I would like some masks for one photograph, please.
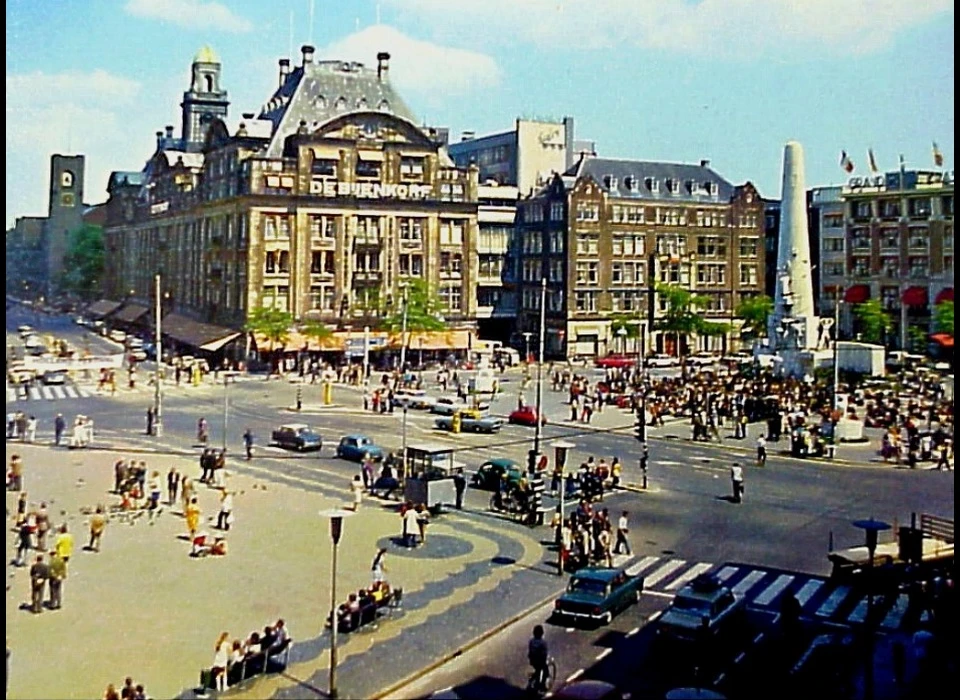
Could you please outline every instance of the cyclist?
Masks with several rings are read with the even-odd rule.
[[[544,689],[547,680],[548,668],[548,646],[544,638],[544,630],[543,626],[538,624],[533,628],[533,636],[528,645],[528,660],[534,671],[532,678],[536,689]]]

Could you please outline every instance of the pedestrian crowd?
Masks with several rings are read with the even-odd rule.
[[[613,566],[613,556],[621,554],[631,555],[632,551],[627,536],[629,532],[629,511],[623,511],[615,523],[613,523],[608,508],[596,508],[586,499],[581,499],[577,508],[571,512],[570,516],[564,519],[559,509],[555,513],[551,525],[557,534],[557,543],[560,553],[560,561],[565,571],[575,571],[585,566],[598,565]]]
[[[147,695],[143,684],[135,684],[133,678],[128,675],[119,691],[114,684],[108,684],[103,696],[103,700],[149,700],[150,696]]]
[[[221,632],[214,646],[214,658],[211,667],[201,672],[201,684],[199,689],[203,695],[208,688],[214,688],[221,692],[245,679],[269,670],[270,660],[280,654],[288,653],[293,641],[283,619],[278,619],[274,624],[265,626],[262,631],[256,630],[250,633],[244,640],[236,639],[230,640],[230,632]]]

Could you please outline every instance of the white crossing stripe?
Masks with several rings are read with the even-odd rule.
[[[672,573],[686,564],[684,560],[673,559],[668,561],[662,566],[650,575],[645,577],[644,588],[651,588],[664,578]]]
[[[868,595],[863,598],[847,618],[850,623],[861,623],[865,621],[870,604]]]
[[[767,575],[766,571],[753,570],[743,579],[734,586],[733,591],[738,594],[746,594],[748,590],[755,586],[762,579]]]
[[[80,389],[70,386],[65,386],[64,389],[67,398],[77,398],[79,394]]]
[[[907,611],[909,606],[909,596],[905,593],[901,593],[895,601],[893,606],[885,617],[880,626],[887,629],[897,629],[902,622],[903,618]]]
[[[781,592],[787,588],[794,579],[792,575],[782,574],[758,596],[754,599],[754,603],[760,605],[769,605]]]
[[[844,599],[848,596],[851,591],[850,586],[843,585],[838,587],[818,609],[816,612],[817,616],[828,617],[835,613]]]
[[[39,388],[35,387],[31,387],[29,390],[30,399],[31,398],[35,400],[40,400],[41,394]]]
[[[65,387],[59,386],[52,386],[52,390],[56,399],[61,399],[65,398]]]
[[[738,571],[740,567],[728,566],[722,569],[716,574],[716,578],[720,581],[724,581],[734,575]]]
[[[44,399],[48,400],[52,400],[54,397],[52,388],[48,386],[40,387]]]
[[[665,590],[674,590],[678,589],[685,584],[711,568],[713,564],[701,562],[696,564],[687,571],[682,574],[665,586]]]
[[[632,576],[634,576],[651,566],[659,560],[659,558],[654,556],[646,556],[641,561],[627,569],[626,573]]]
[[[799,590],[795,596],[801,607],[803,607],[823,585],[823,581],[814,579],[806,582],[803,587]]]
[[[11,388],[7,388],[6,392],[7,402],[12,402],[17,400],[17,395],[16,390]]]

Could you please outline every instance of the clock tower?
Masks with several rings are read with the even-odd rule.
[[[184,92],[182,106],[182,137],[184,150],[198,150],[203,144],[210,121],[214,118],[226,119],[229,102],[226,90],[222,89],[220,84],[221,72],[221,63],[213,50],[205,46],[196,55],[191,67],[191,82],[190,89]]]

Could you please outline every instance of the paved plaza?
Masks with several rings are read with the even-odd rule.
[[[327,638],[322,624],[329,609],[331,544],[328,523],[318,516],[318,511],[347,503],[348,486],[319,488],[312,482],[284,484],[258,476],[256,464],[232,471],[227,484],[237,493],[227,557],[192,558],[180,506],[164,506],[159,516],[111,517],[100,554],[83,550],[89,521],[84,512],[100,503],[112,504],[113,461],[122,456],[146,459],[149,468],[165,474],[172,465],[196,477],[196,460],[187,457],[125,454],[108,451],[73,451],[15,445],[25,461],[26,486],[31,502],[46,500],[55,523],[66,522],[76,538],[76,550],[69,566],[62,610],[35,615],[20,607],[29,599],[29,569],[8,566],[7,637],[12,653],[9,698],[99,698],[108,683],[120,684],[129,674],[155,698],[178,696],[197,684],[200,669],[212,662],[214,641],[222,630],[239,639],[283,617],[296,640],[287,674],[258,681],[240,691],[240,697],[266,697],[300,681],[326,689]],[[345,638],[340,657],[342,686],[366,695],[385,687],[428,662],[435,649],[404,643],[403,662],[372,675],[358,668],[355,657],[376,644],[387,643],[477,597],[488,597],[484,615],[462,615],[450,639],[466,641],[490,627],[492,617],[501,620],[548,595],[558,583],[540,563],[544,552],[534,532],[475,515],[444,514],[428,526],[426,546],[410,550],[399,547],[400,520],[394,506],[372,498],[346,523],[340,549],[338,585],[341,596],[370,584],[370,564],[378,546],[388,547],[387,579],[404,590],[405,610],[375,631]],[[495,591],[519,573],[544,582],[545,589],[523,583],[509,604],[497,609]],[[200,484],[199,498],[206,530],[214,535],[219,493]],[[7,492],[7,514],[14,513],[16,494]],[[51,673],[51,668],[70,669],[70,673]],[[8,544],[8,563],[16,550]]]

